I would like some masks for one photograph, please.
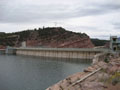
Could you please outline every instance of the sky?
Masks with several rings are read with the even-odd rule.
[[[108,39],[109,39],[110,36],[115,35],[120,36],[120,0],[0,0],[0,32],[13,32],[20,31],[42,27],[62,27],[68,30],[76,32],[80,32],[88,34],[91,38]]]

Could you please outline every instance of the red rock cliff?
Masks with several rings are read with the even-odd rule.
[[[61,48],[93,48],[94,46],[91,41],[89,37],[89,36],[84,33],[77,33],[69,31],[67,31],[64,29],[60,27],[58,28],[48,28],[40,29],[37,31],[31,32],[29,36],[26,41],[27,41],[27,46],[34,47],[32,46],[42,47],[46,47]]]
[[[88,35],[84,33],[78,33],[70,31],[68,31],[61,27],[48,27],[46,28],[41,28],[32,30],[28,30],[19,32],[11,33],[5,33],[1,36],[0,41],[0,45],[7,46],[14,46],[19,47],[23,41],[26,41],[28,47],[43,47],[60,48],[93,48],[94,46],[90,39]]]

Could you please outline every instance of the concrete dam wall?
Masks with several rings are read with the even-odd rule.
[[[0,55],[3,54],[5,54],[5,49],[0,49]]]
[[[64,58],[79,59],[93,59],[94,55],[95,55],[99,53],[106,52],[109,50],[96,49],[86,48],[16,48],[16,53],[17,55],[21,55],[36,56],[45,57],[60,58]]]

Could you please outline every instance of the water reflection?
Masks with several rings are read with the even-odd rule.
[[[7,56],[1,55],[0,58],[0,90],[44,90],[51,85],[52,85],[62,79],[63,79],[69,75],[70,75],[77,72],[81,72],[84,68],[89,66],[91,62],[92,61],[84,60],[72,60],[62,59],[44,58],[37,57],[23,56]]]

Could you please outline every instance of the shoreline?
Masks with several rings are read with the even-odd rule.
[[[93,61],[92,65],[85,69],[84,70],[83,72],[79,72],[69,76],[63,80],[60,81],[52,86],[49,87],[45,90],[102,90],[106,89],[102,87],[106,87],[108,86],[103,86],[105,85],[101,82],[97,82],[99,81],[98,79],[100,78],[98,77],[102,78],[102,76],[101,74],[105,74],[107,78],[109,76],[110,76],[109,74],[101,72],[104,68],[108,67],[108,64],[110,64],[106,61],[104,60],[109,60],[109,62],[111,62],[115,59],[119,57],[119,56],[106,53],[103,53],[95,55]],[[98,87],[102,89],[95,89],[95,87]],[[91,79],[95,79],[94,80],[92,80],[96,82],[92,82]],[[93,89],[88,89],[88,87],[90,87]],[[120,58],[118,60],[120,63]],[[120,68],[117,69],[120,70]],[[99,76],[99,75],[101,75],[101,77]],[[107,88],[106,90],[108,90]]]

